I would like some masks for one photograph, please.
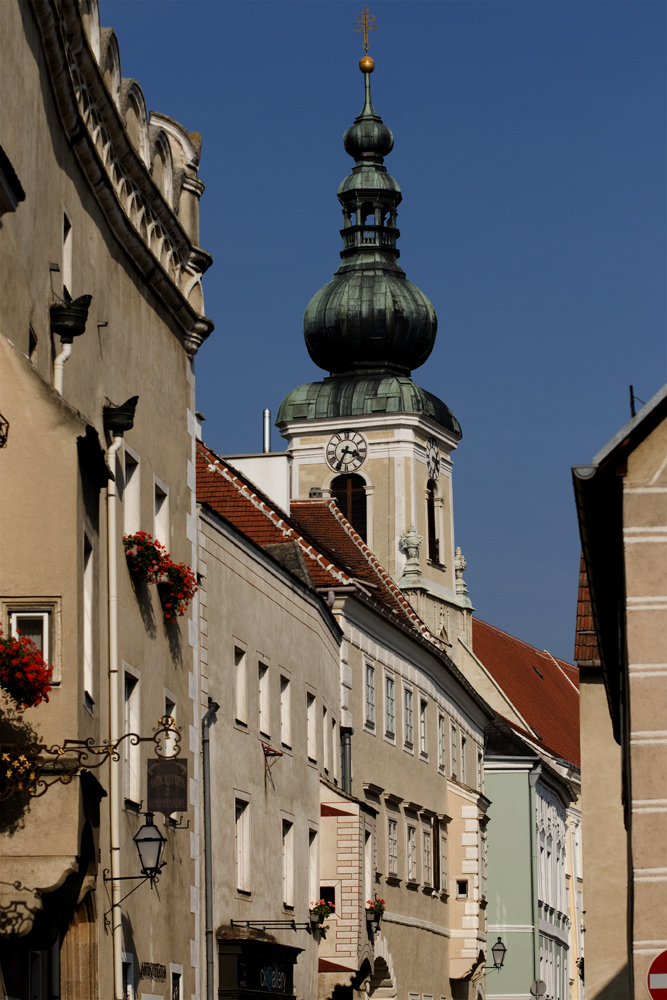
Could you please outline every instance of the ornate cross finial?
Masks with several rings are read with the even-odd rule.
[[[368,32],[376,30],[377,26],[375,23],[375,16],[370,14],[368,8],[363,7],[360,16],[356,19],[357,23],[355,30],[358,33],[364,32],[364,40],[363,45],[366,57],[368,54],[369,43],[368,38]]]

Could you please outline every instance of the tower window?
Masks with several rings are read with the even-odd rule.
[[[361,476],[355,474],[339,475],[333,481],[330,488],[332,496],[335,500],[337,505],[342,513],[365,542],[367,537],[367,513],[365,483]]]
[[[428,557],[431,562],[440,563],[439,540],[436,535],[435,498],[435,483],[430,479],[427,484],[427,519],[428,541]]]

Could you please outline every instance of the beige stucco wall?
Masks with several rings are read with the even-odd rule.
[[[586,893],[585,934],[585,990],[588,1000],[627,1000],[629,992],[627,906],[628,902],[627,849],[621,801],[621,749],[614,740],[603,680],[600,668],[580,668],[580,683],[583,865]]]
[[[206,510],[200,517],[200,570],[204,577],[202,587],[201,647],[203,691],[221,705],[211,736],[214,930],[233,920],[292,919],[307,923],[312,894],[309,872],[309,831],[316,832],[321,853],[320,783],[338,780],[338,630],[323,603],[255,548],[227,529]],[[305,949],[295,968],[295,995],[303,1000],[317,996],[318,940],[306,931],[274,927],[270,931],[279,942]],[[247,893],[237,891],[235,848],[235,802],[237,798],[250,803],[250,881]],[[282,870],[282,819],[293,823],[294,851],[294,908],[283,907]],[[247,681],[247,725],[235,720],[234,648],[244,649]],[[270,731],[262,736],[259,729],[258,663],[269,667]],[[289,677],[291,694],[291,746],[281,742],[280,703],[280,676]],[[314,761],[308,760],[306,692],[315,696],[317,747]],[[261,739],[284,754],[273,762],[270,780],[266,774]],[[327,707],[327,771],[324,767],[323,708]]]
[[[665,706],[667,702],[667,495],[667,421],[663,421],[629,456],[623,484],[624,537],[629,705],[629,749],[631,809],[632,919],[633,967],[636,996],[644,990],[648,968],[655,955],[667,947],[667,895],[665,891],[667,867],[667,839],[664,822],[667,793],[667,734],[665,726]]]
[[[341,652],[341,695],[346,723],[352,726],[352,794],[364,800],[377,813],[375,827],[375,893],[387,902],[387,914],[382,923],[383,961],[390,962],[398,997],[414,993],[450,996],[449,979],[461,978],[471,973],[486,939],[483,874],[484,826],[487,801],[477,788],[477,752],[482,749],[485,714],[436,657],[403,633],[381,622],[368,610],[349,599],[338,614],[346,639]],[[447,841],[447,871],[437,889],[424,878],[423,835],[430,832],[433,854],[438,831]],[[388,672],[395,680],[395,739],[388,738],[385,731],[385,677]],[[417,879],[407,884],[407,825],[417,829]],[[388,819],[398,823],[398,876],[388,873]],[[413,690],[413,748],[405,747],[403,687]],[[366,709],[366,663],[375,668],[375,726],[369,724]],[[456,723],[458,746],[458,781],[451,778],[450,721]],[[445,719],[445,767],[439,768],[438,714]],[[426,752],[420,751],[420,700],[426,701]],[[466,784],[461,784],[461,735],[466,737]],[[456,880],[468,881],[468,897],[456,899]]]
[[[62,679],[47,704],[25,713],[25,718],[49,743],[93,737],[98,743],[109,736],[106,503],[104,491],[78,463],[77,440],[90,424],[105,449],[102,406],[139,394],[135,425],[125,439],[140,459],[140,528],[153,533],[153,476],[169,487],[170,525],[168,547],[175,560],[193,563],[192,496],[187,465],[193,459],[194,379],[178,322],[151,290],[115,237],[63,130],[31,5],[10,1],[0,5],[0,87],[17,98],[3,118],[3,144],[26,194],[14,213],[3,216],[0,234],[0,266],[5,292],[0,300],[0,397],[11,428],[7,448],[0,453],[1,623],[6,631],[13,603],[53,601],[55,658]],[[167,629],[155,587],[134,589],[123,556],[122,450],[114,471],[121,492],[118,510],[119,659],[140,676],[139,730],[148,737],[164,712],[166,691],[173,695],[191,778],[196,778],[199,757],[190,750],[187,727],[198,722],[188,676],[197,672],[187,624],[193,610]],[[183,995],[200,990],[190,941],[198,945],[199,888],[188,832],[164,826],[167,842],[160,897],[146,884],[123,904],[124,948],[135,957],[135,988],[151,991],[151,982],[140,983],[139,967],[142,962],[183,965]],[[83,820],[70,800],[78,780],[66,792],[54,788],[28,810],[19,843],[25,856],[40,857],[48,830],[50,854],[61,844],[62,870],[66,875]],[[52,362],[61,342],[50,335],[49,310],[63,291],[63,213],[72,223],[72,293],[93,295],[85,335],[76,338],[64,372],[62,399],[52,387]],[[99,946],[94,971],[102,998],[112,996],[111,939],[101,921],[109,901],[101,870],[109,865],[109,797],[102,800],[99,834],[99,866],[93,879],[95,936]],[[83,704],[83,531],[93,545],[93,706]],[[139,859],[132,838],[142,821],[135,806],[121,815],[121,863],[124,876],[136,873]],[[141,799],[145,802],[145,758],[155,755],[151,744],[141,748]],[[62,804],[70,823],[49,823],[48,815]],[[31,327],[38,341],[31,364],[27,357]],[[109,763],[94,773],[108,790]],[[193,828],[197,801],[188,810]]]

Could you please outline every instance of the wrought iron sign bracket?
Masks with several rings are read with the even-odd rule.
[[[98,745],[92,737],[86,740],[64,740],[63,744],[49,745],[35,742],[25,747],[9,743],[0,743],[0,803],[16,794],[25,793],[32,797],[40,797],[55,783],[68,784],[83,770],[94,770],[110,759],[117,763],[120,759],[119,747],[127,739],[132,746],[151,742],[155,744],[155,752],[158,758],[175,758],[181,753],[181,727],[176,727],[174,719],[166,714],[159,721],[151,736],[142,736],[136,733],[126,733],[113,743],[105,740]]]

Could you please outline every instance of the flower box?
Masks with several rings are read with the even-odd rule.
[[[147,582],[157,584],[164,617],[169,621],[182,616],[198,589],[196,578],[191,568],[184,563],[175,563],[165,548],[148,533],[142,531],[123,537],[123,543],[130,572],[145,577]]]
[[[48,696],[51,686],[52,667],[46,664],[41,652],[27,636],[4,636],[0,629],[0,687],[4,696],[12,699],[19,709],[34,707],[44,701],[48,701]]]

